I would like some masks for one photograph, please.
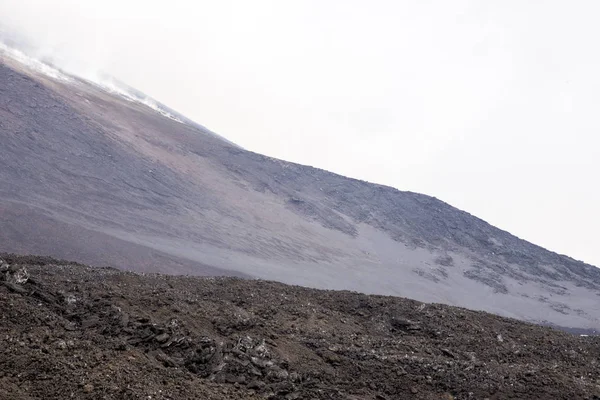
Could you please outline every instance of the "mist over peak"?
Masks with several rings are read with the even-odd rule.
[[[88,66],[84,68],[78,68],[83,64],[72,61],[51,48],[42,46],[22,34],[8,31],[0,25],[0,57],[7,57],[18,62],[28,68],[56,80],[75,84],[79,79],[96,86],[112,94],[123,98],[128,101],[142,104],[163,116],[179,123],[190,125],[201,130],[205,133],[219,138],[226,141],[230,144],[239,147],[235,144],[227,140],[178,112],[163,104],[142,92],[130,86],[99,68]]]

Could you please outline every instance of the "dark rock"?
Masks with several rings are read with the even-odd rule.
[[[457,358],[455,354],[448,349],[445,349],[445,348],[441,350],[443,354],[451,358]]]
[[[8,282],[3,282],[4,285],[12,292],[20,294],[27,294],[27,290],[21,286],[14,283]]]
[[[164,343],[168,341],[170,337],[170,335],[166,333],[162,333],[154,337],[154,340],[160,343]]]

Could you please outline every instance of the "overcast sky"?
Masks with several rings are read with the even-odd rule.
[[[31,38],[70,69],[86,76],[103,69],[245,148],[279,158],[319,167],[346,175],[438,197],[526,240],[599,266],[600,174],[600,23],[600,1],[371,0],[217,0],[209,1],[159,0],[0,0],[0,23]]]

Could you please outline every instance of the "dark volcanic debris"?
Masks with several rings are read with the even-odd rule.
[[[0,399],[339,399],[600,399],[600,377],[598,373],[599,337],[581,337],[485,313],[397,298],[308,289],[271,282],[230,278],[200,278],[132,274],[109,268],[95,268],[43,258],[2,255],[0,271]]]

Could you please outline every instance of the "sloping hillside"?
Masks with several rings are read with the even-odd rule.
[[[0,66],[0,248],[5,251],[44,254],[88,263],[149,272],[250,276],[319,288],[348,289],[369,293],[390,294],[484,310],[507,316],[571,327],[600,328],[598,302],[600,270],[521,240],[435,198],[347,178],[318,169],[277,160],[241,149],[167,109],[146,102],[140,93],[129,94],[104,88],[58,72],[32,68],[4,54]]]

